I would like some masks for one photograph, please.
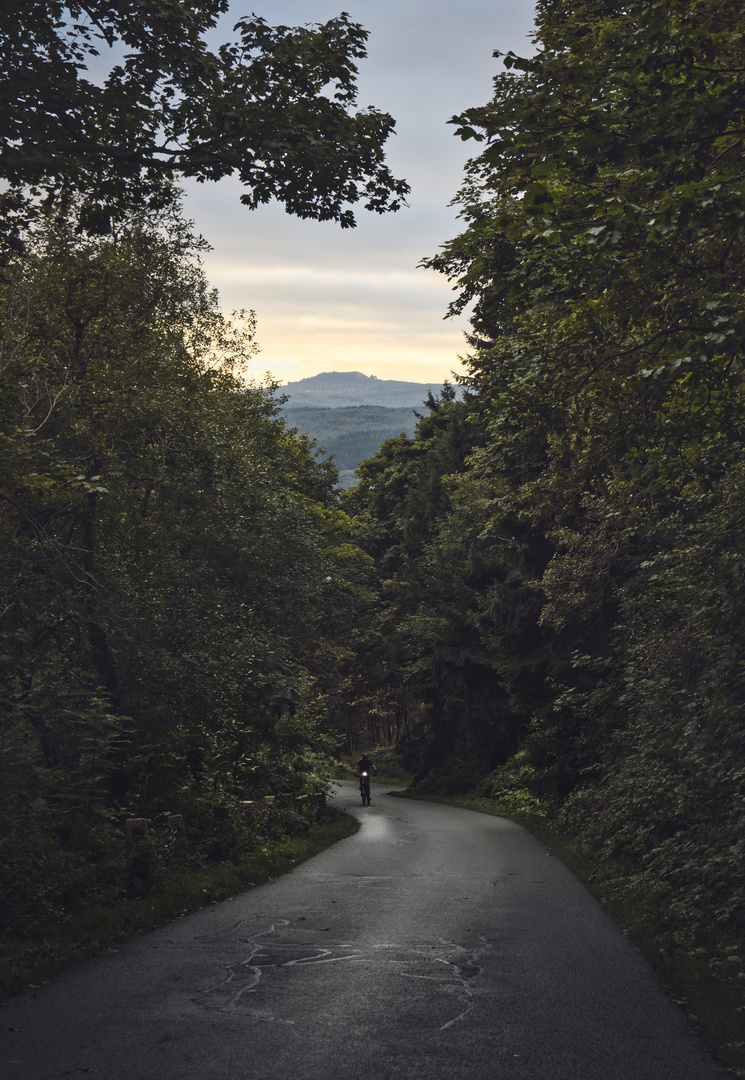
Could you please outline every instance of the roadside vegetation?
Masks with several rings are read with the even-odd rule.
[[[206,245],[180,211],[179,177],[238,176],[247,208],[276,197],[290,213],[352,227],[357,203],[378,214],[396,210],[408,188],[389,173],[382,150],[395,121],[382,111],[355,109],[357,63],[365,54],[366,31],[343,15],[319,27],[272,27],[257,16],[240,21],[233,44],[211,53],[205,36],[228,5],[223,1],[109,5],[85,2],[14,5],[0,29],[8,91],[0,119],[0,793],[0,933],[4,942],[34,941],[42,928],[148,900],[159,890],[164,838],[180,822],[193,866],[208,877],[246,848],[246,837],[263,838],[265,800],[313,798],[328,787],[338,740],[328,705],[347,649],[369,559],[351,540],[351,523],[335,502],[336,470],[281,418],[282,398],[273,379],[252,377],[257,348],[253,313],[225,314],[199,263]],[[114,44],[122,61],[92,82],[88,68]],[[292,139],[277,138],[277,129],[290,123]],[[127,847],[134,821],[142,838]]]
[[[64,919],[53,919],[34,926],[32,931],[6,935],[0,943],[0,1000],[27,988],[34,988],[74,964],[105,951],[114,951],[127,940],[149,930],[157,928],[210,904],[226,900],[283,874],[340,840],[353,834],[360,827],[353,817],[330,808],[325,819],[297,835],[266,838],[251,851],[211,864],[194,862],[157,871],[146,895],[79,908]]]

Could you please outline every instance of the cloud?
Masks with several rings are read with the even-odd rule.
[[[325,21],[345,10],[369,30],[368,57],[360,65],[359,102],[391,112],[397,121],[396,135],[388,142],[388,162],[396,175],[407,177],[412,187],[409,208],[382,217],[358,210],[358,229],[341,231],[335,224],[299,221],[274,204],[250,213],[239,204],[240,187],[230,179],[218,185],[187,185],[186,211],[214,249],[205,258],[206,273],[221,295],[225,308],[254,308],[258,314],[259,363],[289,379],[326,370],[362,370],[367,374],[438,381],[447,378],[464,350],[465,320],[442,322],[453,293],[447,280],[416,266],[423,256],[429,256],[462,228],[450,203],[457,191],[466,160],[480,148],[457,140],[446,120],[461,109],[489,101],[492,78],[501,68],[491,55],[494,49],[530,52],[533,5],[520,0],[366,0],[335,2],[308,0],[242,0],[233,3],[214,36],[226,41],[237,18],[255,11],[269,22],[293,25]]]

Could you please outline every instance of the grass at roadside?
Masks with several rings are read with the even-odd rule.
[[[170,870],[159,889],[142,898],[83,909],[62,920],[35,928],[33,935],[8,937],[0,940],[0,1000],[45,981],[76,963],[105,951],[114,949],[132,937],[213,903],[227,899],[285,873],[338,841],[356,832],[359,826],[355,818],[330,808],[326,820],[302,835],[264,844],[240,860],[203,866],[187,866]]]
[[[581,851],[573,839],[553,828],[547,818],[511,812],[489,798],[475,795],[438,796],[407,791],[398,794],[404,797],[455,806],[509,819],[524,826],[548,847],[550,851],[578,876],[645,956],[672,997],[685,1009],[715,1053],[735,1076],[745,1076],[745,1001],[742,990],[715,976],[708,967],[706,956],[675,949],[670,941],[663,913],[629,904],[613,883],[621,878],[621,870],[608,863],[599,867]]]

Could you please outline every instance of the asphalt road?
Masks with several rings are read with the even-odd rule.
[[[138,938],[120,950],[86,962],[38,990],[11,1000],[0,1009],[0,1075],[8,1080],[48,1080],[97,1074],[107,1080],[334,1080],[338,1078],[512,1080],[712,1080],[723,1076],[696,1036],[683,1012],[668,998],[638,953],[573,875],[534,838],[515,824],[469,811],[393,798],[373,789],[373,806],[362,809],[354,784],[342,784],[336,802],[362,819],[362,831],[275,881]]]

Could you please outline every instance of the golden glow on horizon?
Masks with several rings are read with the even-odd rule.
[[[358,371],[381,378],[440,384],[463,370],[460,357],[468,351],[464,335],[467,319],[443,319],[453,292],[444,278],[420,270],[400,271],[371,267],[337,268],[278,265],[259,268],[245,263],[207,258],[209,278],[218,289],[225,308],[238,297],[251,297],[249,306],[257,312],[257,339],[260,351],[250,366],[254,373],[268,372],[280,382],[292,381],[328,371]]]
[[[270,371],[274,377],[282,381],[296,380],[327,371],[358,371],[383,378],[422,382],[441,382],[452,377],[451,372],[463,370],[459,358],[466,350],[462,331],[454,326],[438,333],[415,334],[408,341],[394,324],[389,327],[350,323],[341,320],[334,324],[322,317],[315,320],[299,318],[290,326],[285,321],[275,324],[260,318],[258,328],[259,353],[251,367]]]

